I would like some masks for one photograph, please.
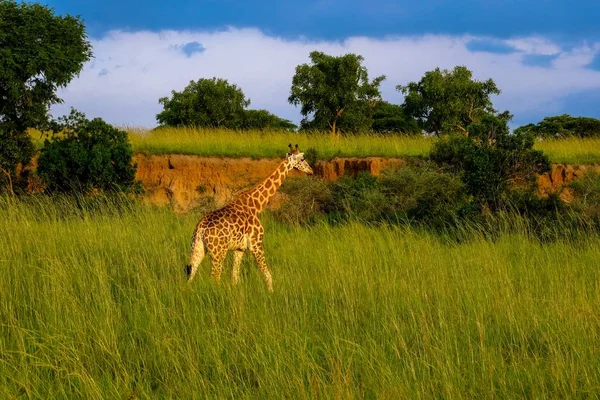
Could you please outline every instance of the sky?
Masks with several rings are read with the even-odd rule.
[[[79,76],[58,92],[65,102],[51,109],[55,116],[65,114],[72,106],[92,117],[101,117],[113,124],[151,128],[156,125],[155,115],[162,110],[157,99],[170,95],[171,90],[181,91],[193,79],[219,77],[238,85],[251,100],[250,108],[265,109],[297,123],[301,118],[299,109],[286,103],[296,65],[309,62],[308,54],[315,49],[333,55],[356,53],[363,56],[371,78],[384,74],[388,77],[381,86],[384,99],[400,105],[403,96],[394,87],[420,79],[424,73],[437,67],[449,69],[461,64],[472,70],[476,79],[494,79],[503,93],[492,98],[497,109],[514,113],[513,126],[540,121],[543,117],[562,113],[600,118],[600,2],[596,0],[438,0],[406,1],[379,0],[237,1],[229,0],[113,1],[57,0],[46,2],[60,14],[80,15],[86,25],[94,56]]]

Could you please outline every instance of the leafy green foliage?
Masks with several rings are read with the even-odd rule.
[[[57,88],[66,86],[81,70],[84,63],[91,58],[91,46],[87,39],[83,23],[79,18],[68,15],[56,16],[52,8],[34,3],[20,3],[5,0],[0,2],[0,121],[11,123],[15,131],[21,132],[32,127],[43,127],[48,120],[47,116],[49,105],[62,101],[56,95]]]
[[[134,188],[136,166],[131,164],[133,152],[129,143],[126,132],[116,129],[99,118],[87,120],[84,114],[72,110],[70,116],[60,118],[58,122],[53,124],[54,134],[50,140],[46,139],[38,161],[37,171],[49,190],[55,192],[88,192],[95,189],[107,191],[127,191]]]
[[[272,129],[292,131],[296,130],[297,126],[290,121],[279,117],[266,110],[244,110],[239,128],[246,130],[251,130]]]
[[[225,79],[211,78],[213,79],[200,79],[196,81],[192,80],[182,92],[172,91],[172,98],[164,97],[159,99],[159,103],[163,105],[164,110],[156,116],[159,124],[169,126],[183,126],[236,128],[243,116],[244,108],[250,104],[250,100],[246,99],[242,90],[236,84],[231,84]]]
[[[379,101],[373,110],[372,121],[372,131],[379,133],[400,133],[410,135],[414,135],[421,134],[421,131],[415,119],[407,115],[402,107],[385,101]]]
[[[279,117],[266,110],[249,110],[244,108],[250,104],[250,100],[246,99],[242,89],[224,79],[211,78],[193,81],[181,92],[172,91],[172,98],[164,97],[159,99],[159,103],[163,105],[164,110],[157,115],[157,120],[161,125],[174,127],[183,126],[193,126],[199,128],[218,128],[252,130],[273,129],[293,131],[298,127],[290,121]]]
[[[416,164],[401,168],[385,170],[381,177],[376,177],[364,172],[355,177],[344,177],[334,182],[328,183],[313,178],[291,179],[282,186],[281,190],[285,195],[285,200],[276,214],[277,220],[294,224],[308,224],[327,217],[330,221],[339,221],[351,218],[369,222],[408,222],[425,225],[436,228],[452,225],[469,210],[471,201],[459,176],[444,170],[429,162],[414,162]]]
[[[397,89],[405,95],[403,107],[407,115],[416,119],[423,130],[438,135],[444,132],[450,132],[458,130],[466,131],[468,125],[474,122],[478,122],[485,114],[495,114],[489,95],[500,94],[500,91],[493,80],[477,81],[472,79],[472,72],[463,66],[456,66],[452,71],[436,69],[432,71],[428,71],[419,82],[411,82],[406,86],[398,85]]]
[[[386,76],[380,76],[369,82],[367,69],[362,65],[363,57],[359,55],[349,54],[337,57],[328,55],[317,51],[310,52],[311,64],[304,64],[297,66],[288,100],[292,105],[301,105],[301,113],[304,117],[301,126],[306,129],[329,129],[334,133],[341,129],[338,125],[347,113],[349,119],[343,129],[356,130],[371,124],[365,109],[374,105],[381,97],[379,86]]]
[[[515,129],[515,133],[528,132],[537,137],[551,138],[556,137],[578,137],[582,138],[595,137],[600,137],[600,120],[594,118],[580,117],[573,117],[567,114],[557,116],[547,117],[536,124],[528,124]]]
[[[9,193],[14,193],[15,184],[19,182],[15,172],[18,165],[27,165],[34,153],[35,149],[30,137],[26,131],[21,132],[12,130],[8,128],[7,124],[0,122],[0,189],[7,189]]]
[[[424,163],[397,169],[384,171],[381,178],[374,177],[367,173],[360,174],[355,178],[346,177],[333,183],[331,187],[332,205],[327,210],[334,219],[353,217],[367,222],[388,221],[409,221],[419,224],[424,224],[435,228],[454,224],[459,216],[463,214],[469,207],[470,199],[459,176],[445,171],[432,164]]]
[[[323,215],[326,208],[332,203],[331,194],[327,183],[321,179],[305,176],[300,177],[288,178],[280,188],[280,192],[284,194],[284,200],[279,208],[274,211],[274,215],[277,220],[290,225],[307,225],[323,219]]]
[[[2,0],[0,4],[0,165],[2,177],[1,181],[11,186],[16,177],[15,172],[17,166],[27,164],[33,155],[34,147],[26,132],[27,128],[45,128],[48,121],[48,109],[52,104],[61,102],[56,93],[58,88],[66,86],[81,70],[84,64],[91,56],[91,46],[87,40],[84,25],[78,17],[67,16],[56,16],[52,8],[38,4],[18,3],[14,1]]]
[[[549,162],[547,158],[541,151],[533,150],[534,138],[527,133],[509,134],[508,121],[511,117],[507,112],[499,115],[484,114],[479,122],[469,125],[468,130],[469,136],[453,135],[443,138],[434,144],[429,157],[439,164],[448,166],[457,172],[461,174],[468,191],[476,200],[481,207],[497,210],[507,205],[511,190],[515,188],[532,192],[535,188],[535,174],[549,170]]]

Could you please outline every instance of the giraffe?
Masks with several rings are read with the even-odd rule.
[[[304,154],[300,152],[296,143],[295,150],[289,143],[289,151],[276,170],[265,179],[250,189],[243,192],[235,199],[223,207],[204,216],[197,225],[192,237],[191,249],[189,263],[185,268],[189,282],[193,279],[196,272],[207,251],[211,257],[212,265],[211,274],[213,279],[218,283],[220,279],[226,254],[231,249],[234,253],[232,280],[234,285],[238,283],[241,263],[245,250],[250,250],[262,274],[269,292],[273,292],[272,277],[265,261],[263,245],[264,229],[259,219],[259,215],[270,199],[275,193],[292,169],[297,169],[308,174],[313,174],[313,170],[304,159]]]

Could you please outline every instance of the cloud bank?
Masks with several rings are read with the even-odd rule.
[[[456,65],[467,65],[477,79],[493,78],[503,92],[493,99],[497,109],[511,109],[517,122],[562,112],[564,99],[571,98],[578,93],[600,91],[600,71],[592,63],[600,53],[600,43],[584,43],[566,48],[543,37],[522,37],[504,40],[489,37],[434,35],[410,36],[391,36],[383,38],[351,37],[341,41],[313,41],[307,38],[285,39],[269,35],[257,29],[228,28],[219,32],[185,31],[135,32],[113,31],[100,38],[91,40],[95,57],[84,68],[80,76],[59,92],[65,103],[52,108],[52,113],[56,116],[67,113],[71,105],[92,117],[101,117],[113,124],[149,127],[156,126],[155,116],[161,109],[157,99],[170,95],[171,90],[181,91],[191,80],[215,77],[224,78],[240,86],[251,101],[250,108],[265,109],[296,122],[301,119],[298,109],[286,103],[296,65],[308,62],[308,54],[315,49],[335,56],[350,52],[363,55],[371,78],[383,74],[388,78],[382,85],[383,98],[394,103],[402,103],[402,95],[394,89],[396,85],[420,79],[424,72],[438,67],[451,69]]]

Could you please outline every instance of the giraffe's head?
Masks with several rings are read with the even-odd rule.
[[[297,143],[294,149],[290,143],[289,146],[290,150],[286,155],[286,156],[290,163],[292,167],[308,174],[312,174],[314,173],[312,169],[309,165],[307,161],[304,160],[304,153],[300,152]]]

